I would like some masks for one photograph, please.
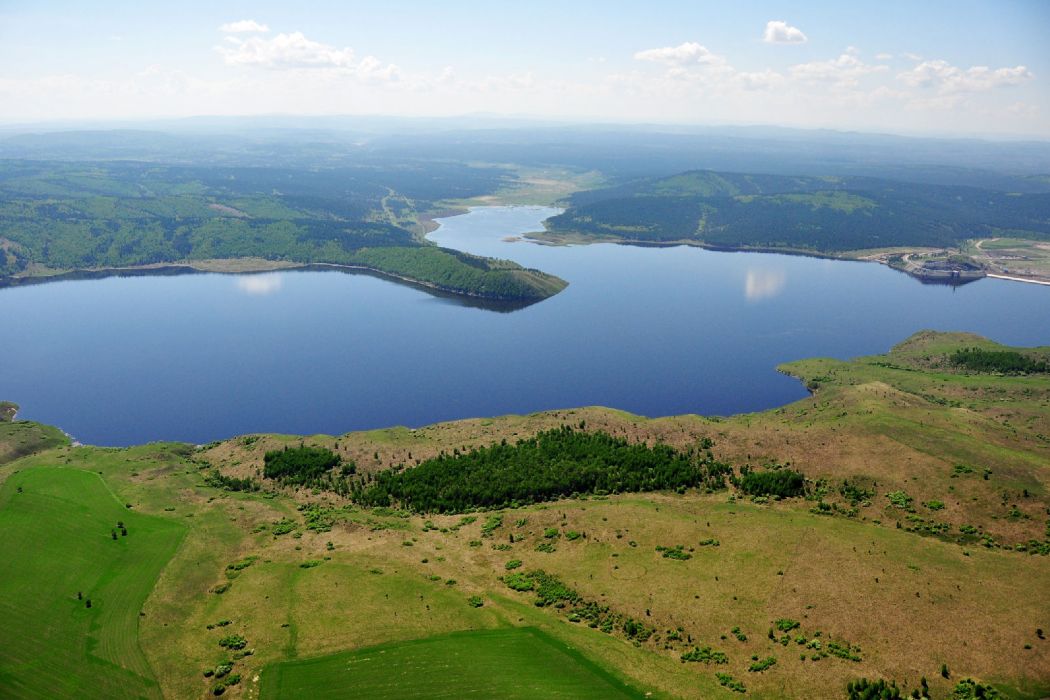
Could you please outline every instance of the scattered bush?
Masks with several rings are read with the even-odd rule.
[[[682,662],[699,662],[707,664],[727,664],[729,660],[727,655],[723,652],[713,649],[709,646],[695,647],[691,650],[684,653],[680,656]]]
[[[684,546],[679,544],[672,547],[662,546],[657,546],[656,551],[662,553],[663,558],[667,558],[677,560],[686,560],[691,559],[692,555],[689,553],[684,551]]]
[[[967,700],[984,699],[993,700],[1003,697],[996,689],[989,685],[984,685],[971,679],[964,679],[957,683],[954,688],[951,696],[952,700]]]
[[[735,692],[742,693],[746,693],[746,688],[743,683],[735,679],[729,674],[719,672],[715,674],[716,678],[721,686],[725,687]]]

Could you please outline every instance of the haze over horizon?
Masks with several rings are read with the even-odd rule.
[[[139,120],[199,116],[391,115],[409,117],[445,117],[481,114],[556,121],[715,125],[762,125],[930,135],[1050,138],[1049,52],[1043,35],[1050,24],[1050,5],[1036,2],[978,3],[867,3],[846,8],[834,3],[756,3],[727,12],[682,2],[661,3],[661,11],[615,8],[589,2],[565,6],[542,2],[520,9],[457,1],[437,7],[413,2],[398,3],[398,12],[375,13],[359,3],[293,9],[276,2],[235,2],[216,7],[194,1],[175,7],[112,3],[102,12],[64,1],[39,5],[15,0],[0,6],[0,122]]]

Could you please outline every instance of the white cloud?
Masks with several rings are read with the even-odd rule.
[[[920,63],[910,70],[900,73],[897,77],[909,87],[932,90],[944,95],[963,92],[979,92],[1001,87],[1018,85],[1029,80],[1034,76],[1024,65],[994,69],[984,66],[974,66],[967,69],[962,69],[943,60],[930,60]]]
[[[866,64],[853,53],[843,53],[837,58],[824,61],[816,61],[792,66],[790,70],[792,77],[798,80],[808,82],[825,82],[844,87],[856,87],[863,76],[888,70],[887,66]]]
[[[1038,106],[1019,101],[1007,106],[1006,111],[1015,115],[1029,116],[1033,117],[1039,114],[1039,110]]]
[[[374,56],[365,56],[358,61],[352,48],[348,47],[339,48],[309,39],[299,32],[277,34],[271,37],[254,37],[243,39],[233,36],[226,37],[227,45],[216,47],[216,51],[221,54],[228,65],[255,67],[278,71],[311,69],[355,76],[365,82],[394,82],[401,79],[401,70],[395,64],[385,64]]]
[[[917,62],[922,60],[924,58],[921,55],[913,52],[906,52],[902,54],[905,59],[912,61]]]
[[[634,54],[634,58],[638,60],[655,62],[673,66],[702,65],[721,65],[725,63],[724,57],[714,54],[705,47],[695,42],[686,42],[674,47],[663,47],[639,51]]]
[[[220,26],[219,31],[226,33],[265,33],[270,31],[269,26],[257,22],[251,19],[247,19],[224,24]]]
[[[449,65],[444,67],[436,79],[436,84],[446,85],[453,84],[456,80],[456,75],[453,67]]]
[[[875,59],[881,61],[887,61],[893,59],[893,54],[888,53],[884,52],[880,52],[875,55]]]
[[[783,75],[775,71],[768,69],[762,71],[748,72],[737,72],[734,77],[737,83],[745,90],[755,90],[770,89],[778,86],[784,83],[785,79]]]
[[[281,33],[271,38],[255,37],[243,40],[235,37],[227,37],[233,47],[217,47],[218,52],[223,55],[225,62],[230,65],[254,66],[272,69],[307,68],[352,68],[354,64],[354,51],[348,47],[341,49],[307,39],[301,32],[294,32],[289,34]]]
[[[767,43],[805,43],[808,39],[806,35],[798,28],[787,24],[786,22],[778,20],[774,20],[767,23],[763,36],[763,41]]]

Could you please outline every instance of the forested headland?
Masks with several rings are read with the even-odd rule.
[[[424,169],[346,167],[315,170],[237,166],[189,166],[116,161],[77,163],[0,161],[0,285],[72,271],[116,269],[246,258],[298,265],[329,264],[368,269],[454,294],[494,300],[537,301],[557,293],[567,285],[559,278],[506,261],[487,259],[433,246],[423,239],[419,216],[442,198],[472,196],[492,192],[504,179],[506,171],[449,164]]]

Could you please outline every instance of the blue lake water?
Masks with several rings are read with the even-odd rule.
[[[516,261],[563,277],[571,284],[562,294],[518,311],[501,312],[465,305],[404,285],[366,275],[295,271],[246,276],[210,274],[65,281],[0,290],[0,398],[21,404],[21,417],[58,425],[83,442],[115,446],[168,438],[199,443],[248,432],[325,433],[587,405],[606,405],[650,416],[695,413],[723,415],[775,407],[804,396],[800,383],[775,371],[777,363],[813,356],[849,357],[883,352],[919,329],[968,330],[1014,345],[1050,345],[1050,288],[990,279],[957,288],[926,285],[881,265],[768,254],[711,252],[693,248],[641,248],[607,244],[558,248],[502,239],[542,228],[539,222],[556,211],[539,207],[492,207],[447,219],[430,237],[441,245]]]

